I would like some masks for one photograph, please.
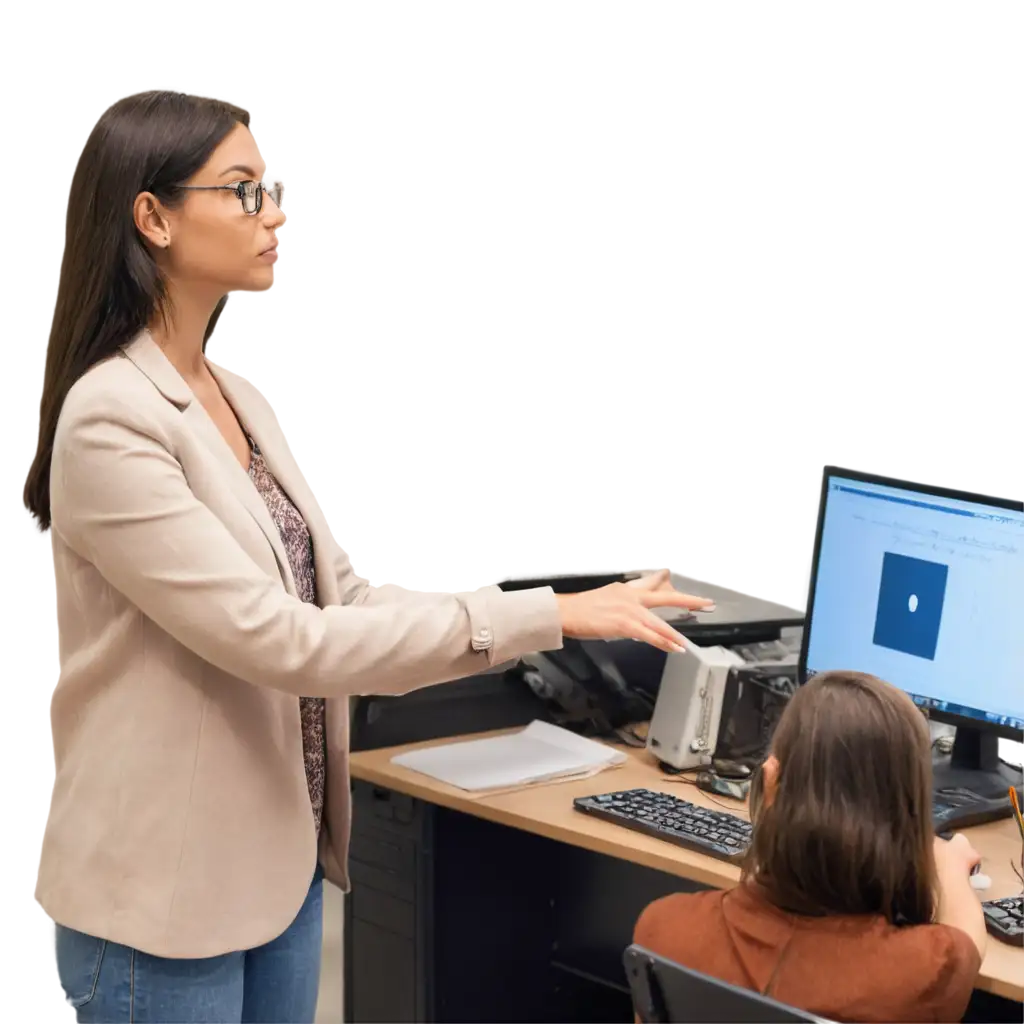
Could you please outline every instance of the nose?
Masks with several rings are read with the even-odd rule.
[[[280,208],[271,197],[269,192],[264,191],[261,214],[265,226],[270,229],[275,229],[284,224],[287,218]]]

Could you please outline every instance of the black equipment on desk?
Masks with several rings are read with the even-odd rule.
[[[509,677],[518,681],[544,703],[549,721],[589,736],[612,736],[616,730],[648,720],[655,704],[647,688],[632,686],[612,652],[615,648],[603,641],[584,641],[565,638],[561,649],[524,655],[509,671]],[[502,590],[521,590],[532,587],[550,587],[558,594],[573,594],[635,579],[638,574],[619,569],[510,569],[494,581]],[[634,648],[642,645],[630,642]]]
[[[425,687],[400,696],[364,696],[351,699],[350,747],[352,751],[361,751],[527,725],[534,720],[551,720],[547,704],[519,679],[506,670],[501,672],[482,674],[439,685]]]
[[[547,705],[551,720],[556,724],[588,735],[609,737],[618,729],[650,719],[654,703],[646,692],[629,686],[608,650],[608,645],[601,641],[582,641],[565,637],[561,650],[524,655],[508,672],[519,678]]]
[[[727,862],[737,862],[742,859],[750,842],[751,824],[740,816],[699,806],[674,796],[641,788],[574,799],[574,809]]]
[[[799,647],[800,638],[798,631],[794,636],[784,638],[772,645],[739,646],[731,648],[749,661],[748,665],[730,670],[723,695],[721,717],[713,758],[743,765],[752,771],[767,757],[775,728],[790,698],[798,687],[796,659],[798,651],[792,650],[792,657],[787,656],[787,648]],[[771,651],[764,648],[777,648]]]
[[[596,590],[614,583],[627,583],[640,578],[640,572],[628,572],[622,568],[602,569],[507,569],[498,577],[494,577],[491,582],[500,590],[529,590],[535,587],[549,587],[557,594],[578,594],[586,590]]]
[[[624,961],[636,1013],[641,1022],[653,1024],[686,1024],[692,1022],[706,1024],[783,1024],[815,1022],[820,1019],[748,989],[740,988],[672,962],[634,943],[625,951]]]
[[[998,940],[1011,945],[1020,947],[1024,946],[1024,896],[1019,895],[983,902],[982,907],[984,912],[987,931]]]

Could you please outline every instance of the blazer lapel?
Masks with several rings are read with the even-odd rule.
[[[312,538],[318,600],[320,604],[337,603],[339,599],[328,545],[317,543],[322,520],[318,506],[275,421],[259,415],[259,409],[262,403],[253,401],[249,396],[251,385],[207,361],[208,365],[229,402],[242,417],[261,452],[271,473],[302,517]]]
[[[225,480],[260,528],[273,550],[283,582],[290,593],[298,594],[286,552],[278,530],[260,493],[211,418],[189,387],[147,331],[143,331],[123,349],[124,353],[151,381],[164,396],[181,410],[184,421],[206,446],[222,468]],[[247,409],[236,404],[235,396],[224,391],[245,428],[263,449],[258,428],[249,422]]]

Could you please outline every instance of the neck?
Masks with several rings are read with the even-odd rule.
[[[168,288],[168,297],[173,299],[166,322],[159,314],[155,315],[149,329],[154,340],[185,381],[190,384],[199,382],[210,376],[203,351],[203,341],[210,319],[220,297],[204,298],[182,294],[180,290]]]

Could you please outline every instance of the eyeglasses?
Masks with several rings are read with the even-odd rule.
[[[281,182],[275,182],[271,188],[262,183],[250,180],[246,180],[231,184],[207,186],[183,185],[178,187],[187,190],[224,190],[233,192],[241,202],[244,212],[251,216],[259,213],[262,208],[264,191],[268,194],[278,208],[282,206],[284,187]]]

